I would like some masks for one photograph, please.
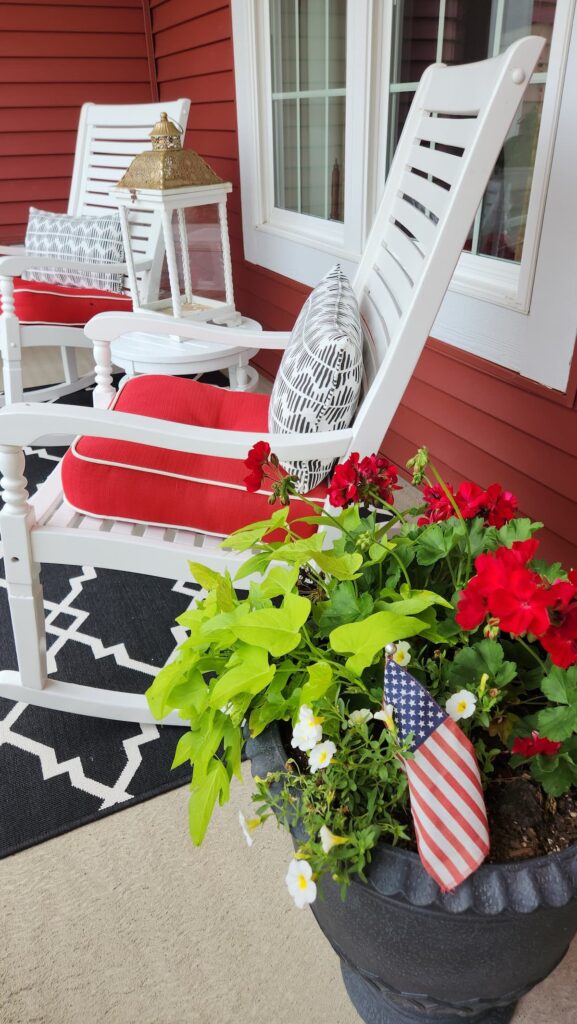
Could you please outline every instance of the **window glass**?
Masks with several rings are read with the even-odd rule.
[[[324,219],[344,220],[344,202],[346,87],[346,30],[347,0],[270,0],[271,60],[275,205],[279,208]]]
[[[390,90],[388,155],[390,162],[402,130],[419,78],[430,63],[441,61],[448,64],[468,63],[501,53],[515,40],[529,34],[543,35],[548,41],[497,162],[465,247],[474,254],[519,262],[521,258],[548,63],[556,0],[457,0],[399,0],[395,7]]]

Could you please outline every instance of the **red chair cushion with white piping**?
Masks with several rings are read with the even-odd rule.
[[[14,278],[14,302],[16,315],[22,324],[45,324],[82,327],[97,313],[109,311],[132,311],[133,307],[131,298],[123,294],[84,288],[76,288],[43,282],[25,281],[20,278]]]
[[[222,536],[258,520],[268,518],[273,510],[266,500],[271,488],[252,494],[247,492],[243,483],[248,471],[241,460],[213,457],[100,438],[82,437],[76,440],[62,461],[62,479],[65,498],[78,511],[105,518],[121,519],[164,526],[186,528]],[[255,440],[267,432],[269,395],[231,391],[182,378],[159,375],[145,375],[129,380],[118,394],[113,405],[115,410],[186,424],[232,431],[254,431]],[[292,499],[290,518],[311,514],[310,507],[297,499]],[[322,503],[326,495],[326,485],[320,485],[309,495]],[[298,532],[305,536],[314,531],[310,525],[298,524]]]

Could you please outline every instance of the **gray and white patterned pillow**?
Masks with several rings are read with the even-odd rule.
[[[294,326],[273,386],[269,409],[269,431],[275,433],[307,433],[346,428],[352,420],[359,397],[363,368],[363,338],[358,303],[347,277],[338,265],[327,273],[306,301]],[[327,476],[333,465],[333,460],[316,459],[309,461],[282,462],[283,468],[298,477],[298,488],[302,493],[313,489]]]
[[[118,212],[97,217],[89,216],[77,217],[38,210],[31,206],[25,240],[25,247],[28,255],[75,260],[85,263],[123,263],[125,258]],[[92,288],[106,291],[119,292],[123,290],[123,275],[116,273],[92,273],[88,270],[60,270],[48,267],[31,269],[22,273],[22,279],[82,288]]]

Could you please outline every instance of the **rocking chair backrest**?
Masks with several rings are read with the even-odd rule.
[[[476,63],[453,67],[432,64],[425,72],[418,87],[388,175],[383,197],[354,281],[365,332],[365,371],[370,385],[355,419],[353,449],[363,454],[377,451],[410,379],[443,298],[491,172],[545,41],[533,35],[510,46],[501,56]]]
[[[68,213],[75,216],[87,215],[98,216],[118,209],[109,195],[109,188],[119,180],[136,155],[151,148],[149,133],[163,111],[167,112],[169,118],[185,128],[191,100],[180,99],[175,101],[149,104],[108,105],[84,104],[81,111],[68,209]],[[134,245],[133,251],[139,258],[152,260],[152,272],[139,276],[143,302],[157,296],[164,252],[160,219],[159,215],[143,211],[130,215],[130,232]],[[129,291],[128,282],[125,278],[125,291]]]

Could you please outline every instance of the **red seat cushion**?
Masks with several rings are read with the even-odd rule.
[[[76,440],[63,459],[62,476],[65,498],[78,511],[102,517],[188,528],[223,536],[254,521],[270,517],[272,510],[267,499],[270,489],[252,494],[247,492],[243,482],[248,472],[242,461],[167,450],[140,444],[82,436]],[[182,378],[159,375],[145,375],[129,380],[116,397],[113,409],[180,423],[231,431],[253,431],[256,440],[267,431],[269,395],[230,391]],[[294,498],[291,502],[291,518],[310,514],[310,507]],[[322,503],[326,494],[326,486],[320,485],[309,495]],[[296,529],[303,537],[314,531],[310,525],[299,524]]]
[[[44,282],[26,281],[19,278],[14,278],[14,301],[16,315],[22,324],[50,324],[82,327],[97,313],[108,311],[132,311],[132,301],[130,297],[123,294],[83,288],[74,288]]]

